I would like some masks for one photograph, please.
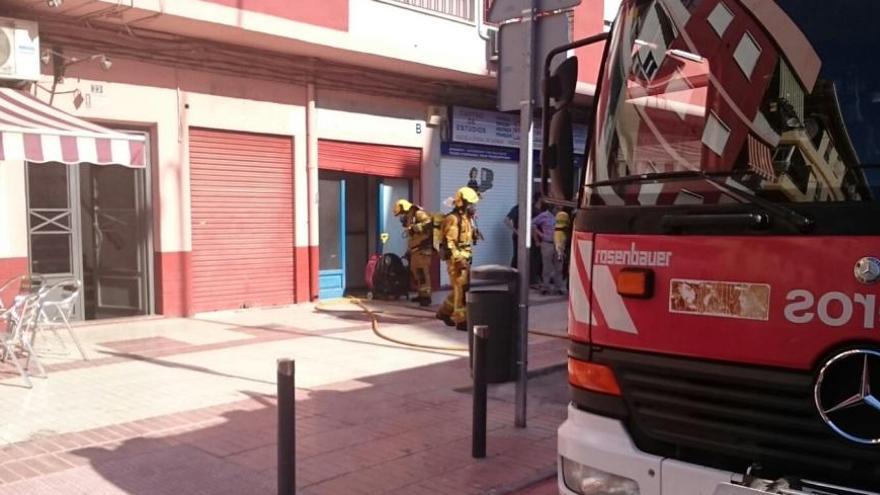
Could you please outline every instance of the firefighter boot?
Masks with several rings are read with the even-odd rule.
[[[467,321],[466,294],[468,290],[469,282],[469,264],[465,262],[450,263],[449,268],[450,281],[452,286],[452,290],[450,297],[447,301],[451,307],[451,319],[455,324],[457,330],[463,331],[467,331]]]
[[[430,268],[433,255],[432,251],[414,251],[411,257],[411,267],[415,281],[416,281],[418,290],[418,297],[415,299],[421,307],[431,306],[431,287]]]
[[[446,324],[447,327],[455,327],[455,320],[452,319],[452,314],[455,310],[455,306],[453,304],[453,298],[451,292],[448,297],[440,304],[440,309],[437,310],[436,318]]]
[[[445,325],[452,327],[452,326],[456,326],[456,324],[449,315],[438,312],[435,316],[436,319],[443,321]]]

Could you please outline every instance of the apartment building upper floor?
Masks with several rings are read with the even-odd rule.
[[[177,38],[177,52],[181,50],[181,40],[191,39],[281,54],[319,66],[324,61],[370,68],[418,77],[447,80],[487,88],[493,87],[497,58],[495,27],[486,24],[485,15],[492,0],[0,0],[0,16],[22,16],[40,21],[40,32],[60,40],[62,36],[77,37],[84,50],[90,37],[101,38],[98,34],[91,35],[89,30],[108,28],[116,34],[131,37],[133,49],[144,49],[138,38],[169,35]],[[600,32],[616,10],[620,0],[584,0],[571,14],[572,35],[576,38]],[[594,82],[602,48],[593,46],[584,53],[580,79],[586,84]],[[150,46],[143,55],[172,56],[176,46],[170,44]]]

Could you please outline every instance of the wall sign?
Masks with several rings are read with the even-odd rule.
[[[441,145],[441,155],[463,158],[505,161],[517,161],[519,156],[519,150],[515,149],[464,144],[443,142]]]
[[[451,123],[453,142],[503,147],[519,149],[520,124],[518,115],[455,106],[453,107]],[[585,149],[587,134],[587,126],[575,124],[574,129],[574,147],[578,155]],[[534,130],[534,143],[535,149],[540,149],[542,141],[542,130],[540,122],[536,120]]]
[[[508,161],[517,162],[519,159],[519,150],[511,148],[497,147],[463,143],[459,143],[441,142],[441,155],[446,156],[460,158],[499,161]],[[540,150],[534,150],[534,177],[540,177]],[[582,167],[584,163],[584,155],[575,155],[574,160],[574,165],[576,169]]]

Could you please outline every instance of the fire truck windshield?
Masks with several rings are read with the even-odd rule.
[[[623,3],[609,42],[598,98],[584,205],[709,205],[727,202],[728,196],[710,181],[698,179],[703,173],[738,189],[746,188],[759,197],[775,203],[810,204],[846,203],[877,206],[880,196],[880,67],[872,54],[880,39],[873,24],[880,18],[880,2],[864,0],[628,0]],[[659,175],[694,172],[697,180],[651,180]]]

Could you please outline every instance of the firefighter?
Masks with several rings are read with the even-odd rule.
[[[556,224],[554,230],[554,243],[556,251],[557,272],[560,277],[560,288],[567,276],[566,265],[568,250],[570,243],[570,233],[571,223],[569,214],[565,210],[560,210],[556,215]]]
[[[467,331],[466,322],[467,318],[465,300],[465,295],[468,288],[473,245],[476,239],[473,219],[475,215],[474,205],[480,200],[476,191],[469,187],[461,187],[454,196],[454,209],[444,219],[441,229],[441,254],[446,263],[450,282],[452,286],[452,292],[442,304],[436,316],[449,326],[455,326],[458,330]]]
[[[433,218],[420,207],[403,198],[396,202],[393,212],[395,216],[399,217],[404,230],[404,234],[408,240],[408,255],[410,268],[418,286],[418,297],[416,301],[422,306],[431,306],[431,285],[430,270],[432,259],[434,255],[433,238]]]

